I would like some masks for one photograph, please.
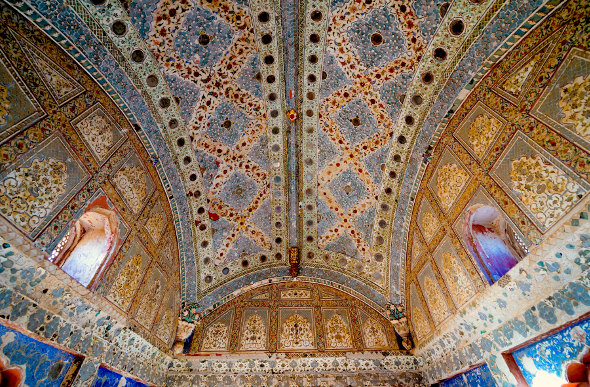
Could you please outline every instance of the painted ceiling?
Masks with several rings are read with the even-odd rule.
[[[288,275],[288,247],[300,247],[302,274],[350,288],[382,305],[388,301],[403,302],[407,230],[415,193],[440,122],[473,84],[472,78],[485,71],[490,56],[543,4],[543,0],[456,0],[451,3],[440,0],[251,0],[122,0],[55,0],[50,8],[41,0],[24,0],[16,5],[79,60],[86,59],[88,72],[99,71],[108,81],[120,105],[147,144],[170,200],[179,242],[182,300],[205,307],[254,282]],[[291,122],[288,112],[293,109],[298,118]]]

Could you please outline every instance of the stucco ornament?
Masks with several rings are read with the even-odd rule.
[[[562,122],[572,124],[575,132],[584,138],[590,140],[590,74],[585,77],[581,76],[576,77],[572,82],[567,84],[561,88],[560,97],[558,104],[565,116]]]
[[[365,340],[365,343],[368,348],[378,348],[387,346],[387,339],[384,330],[383,326],[373,318],[367,318],[362,327],[363,332]]]
[[[555,222],[578,200],[577,196],[580,186],[571,178],[555,166],[546,162],[539,156],[524,156],[512,161],[510,175],[513,189],[520,194],[520,199],[533,214],[538,221],[546,227],[550,227]]]
[[[173,350],[174,354],[179,354],[183,353],[184,346],[186,341],[190,336],[195,328],[195,324],[188,322],[181,318],[178,319],[178,324],[174,341]]]
[[[426,336],[426,335],[430,330],[428,322],[424,313],[422,309],[414,306],[412,309],[412,321],[414,328],[414,330],[418,338],[422,338]]]
[[[467,277],[463,268],[456,257],[452,254],[444,251],[442,254],[442,269],[447,279],[448,286],[450,291],[455,297],[456,302],[460,305],[464,304],[474,293],[473,287],[471,282]]]
[[[125,264],[125,265],[116,278],[115,282],[111,288],[109,297],[117,304],[126,310],[138,285],[141,278],[141,266],[142,260],[140,255],[138,254],[129,259]]]
[[[0,184],[0,212],[26,231],[29,232],[36,228],[50,213],[59,199],[66,192],[67,168],[64,162],[49,157],[44,159],[35,158],[29,167],[20,167],[9,173]]]
[[[448,210],[457,198],[468,178],[468,173],[454,163],[449,163],[439,168],[437,175],[437,192],[440,200],[446,210]]]
[[[428,305],[431,313],[435,321],[439,323],[443,321],[447,314],[447,308],[445,304],[444,297],[440,289],[434,282],[430,277],[426,277],[424,281],[425,294]]]

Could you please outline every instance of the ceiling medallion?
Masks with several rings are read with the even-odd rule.
[[[292,122],[296,121],[296,120],[298,117],[298,115],[296,111],[292,109],[293,110],[288,111],[287,114],[288,119]]]

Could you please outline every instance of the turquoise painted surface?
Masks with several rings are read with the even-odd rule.
[[[466,372],[444,381],[440,383],[442,387],[495,387],[496,385],[493,377],[487,364],[482,365]]]
[[[544,375],[549,374],[554,375],[564,380],[565,372],[565,367],[570,361],[577,360],[584,351],[590,344],[590,317],[575,324],[569,326],[539,341],[513,352],[514,359],[520,368],[525,379],[530,385],[537,374]]]
[[[9,366],[17,366],[21,368],[25,377],[24,384],[30,387],[59,387],[63,381],[75,357],[71,354],[44,343],[38,341],[18,332],[1,325],[0,326],[0,342],[2,346],[2,354],[9,359]]]
[[[129,378],[127,378],[111,370],[101,367],[100,366],[93,387],[123,387],[121,386],[130,387],[148,387],[147,385]]]

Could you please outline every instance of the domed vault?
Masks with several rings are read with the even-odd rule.
[[[1,303],[2,364],[15,367],[28,386],[44,377],[30,370],[36,359],[12,355],[32,340],[59,366],[49,374],[63,385],[103,385],[111,380],[164,385],[309,383],[411,385],[434,383],[533,384],[542,371],[566,383],[566,362],[580,360],[588,339],[588,220],[590,181],[590,52],[586,1],[445,0],[120,0],[25,0],[0,3],[0,179]],[[555,370],[538,363],[534,343],[554,330],[573,338],[569,358],[554,356]]]

